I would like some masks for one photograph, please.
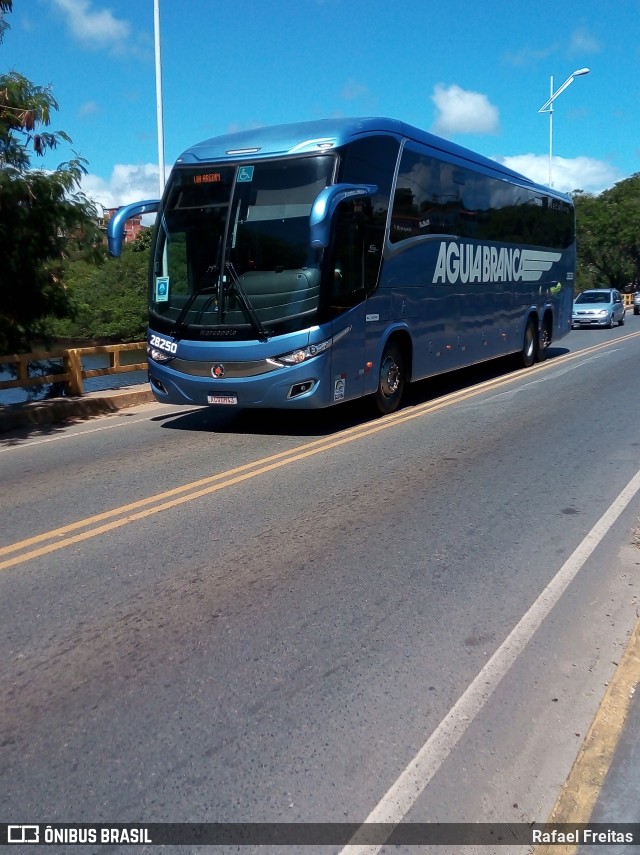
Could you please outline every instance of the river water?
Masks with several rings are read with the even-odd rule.
[[[124,388],[134,385],[147,383],[147,371],[134,371],[132,372],[101,376],[85,379],[83,385],[85,393]],[[29,400],[29,390],[32,395],[36,389],[40,393],[45,387],[32,387],[28,390],[21,388],[14,388],[6,390],[0,390],[0,406],[25,402]],[[83,357],[83,366],[86,370],[108,366],[108,356],[99,354],[92,356]],[[0,356],[0,381],[15,379],[1,362],[2,358]],[[122,352],[121,357],[122,364],[124,363],[127,352]],[[136,352],[135,359],[141,361],[140,354]]]

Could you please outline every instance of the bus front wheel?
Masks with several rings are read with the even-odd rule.
[[[381,360],[378,381],[378,387],[374,397],[377,410],[383,415],[394,412],[399,406],[405,386],[405,362],[403,353],[400,347],[394,342],[388,342],[385,348]]]

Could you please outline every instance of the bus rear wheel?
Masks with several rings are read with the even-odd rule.
[[[536,360],[537,353],[538,333],[534,319],[530,319],[527,324],[525,331],[523,345],[520,357],[523,367],[528,368],[532,366]]]
[[[546,320],[545,321],[539,335],[537,357],[539,362],[544,361],[547,357],[549,348],[551,344],[551,337]]]
[[[378,386],[375,396],[376,407],[379,413],[384,415],[394,412],[399,406],[405,386],[405,359],[401,349],[395,342],[389,342],[385,347],[381,360],[378,381]]]

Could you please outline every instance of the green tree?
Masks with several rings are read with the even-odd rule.
[[[92,263],[82,259],[71,260],[65,265],[64,278],[72,308],[72,315],[68,318],[51,320],[49,326],[51,334],[58,338],[129,341],[139,340],[145,337],[147,322],[147,291],[149,252],[151,229],[143,229],[132,243],[124,245],[122,256],[99,267]]]
[[[579,290],[601,284],[621,289],[631,285],[637,287],[640,279],[640,172],[622,181],[597,196],[577,190],[573,195],[576,212],[578,259],[577,285]]]
[[[71,311],[69,296],[61,279],[64,260],[73,255],[92,253],[95,258],[100,236],[95,221],[95,207],[81,191],[81,180],[86,171],[84,160],[77,156],[51,171],[32,168],[32,159],[71,141],[63,131],[48,131],[52,113],[59,107],[49,88],[38,87],[16,71],[0,74],[0,259],[0,353],[30,350],[35,340],[46,334],[46,318],[63,317]],[[0,0],[0,39],[8,27],[4,15],[12,10],[12,0]]]
[[[9,29],[9,25],[5,18],[6,13],[12,11],[12,0],[0,0],[0,42],[2,41],[5,31]]]

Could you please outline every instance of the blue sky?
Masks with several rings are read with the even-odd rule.
[[[640,0],[619,0],[614,5],[597,0],[483,0],[399,0],[160,0],[165,161],[169,167],[185,148],[198,141],[236,129],[333,116],[387,116],[404,120],[506,163],[543,184],[549,181],[549,116],[537,112],[549,96],[551,75],[556,89],[575,70],[588,66],[590,73],[575,79],[553,104],[553,183],[558,189],[597,192],[640,170]],[[73,138],[73,148],[90,162],[84,188],[100,205],[111,206],[158,196],[158,175],[153,0],[16,0],[0,51],[2,71],[17,70],[39,85],[50,85],[60,107],[50,128],[65,130]],[[51,167],[71,154],[61,148],[43,164]]]

